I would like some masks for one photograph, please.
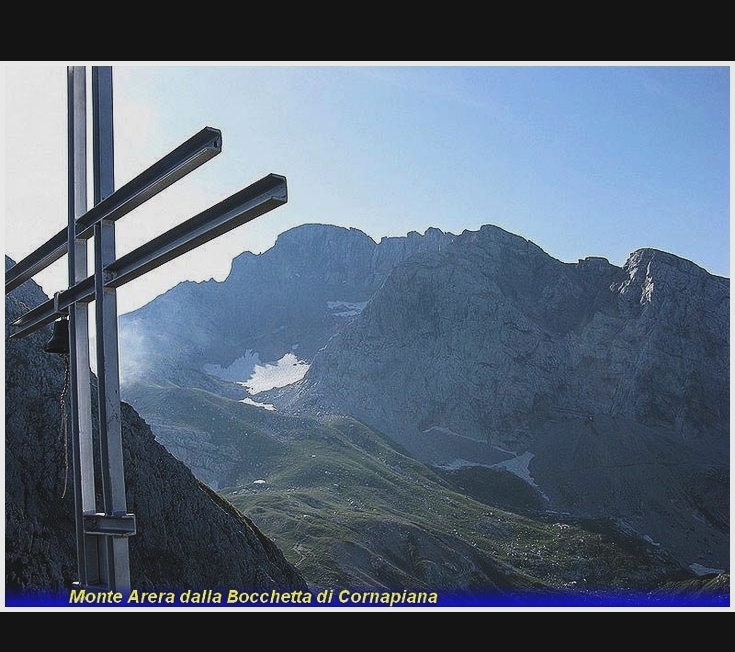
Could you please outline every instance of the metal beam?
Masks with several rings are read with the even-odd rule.
[[[66,227],[25,258],[6,271],[5,280],[5,290],[6,294],[10,292],[62,257],[67,253],[67,238],[68,230]]]
[[[109,196],[102,200],[87,212],[80,214],[75,224],[75,234],[77,238],[89,239],[93,234],[94,225],[103,220],[117,220],[136,208],[221,152],[222,138],[220,130],[210,127],[206,127],[196,134]],[[6,272],[5,283],[6,294],[28,280],[66,254],[68,250],[68,227],[54,236],[28,256],[20,261]]]
[[[58,312],[56,308],[54,299],[46,301],[23,315],[12,323],[11,325],[22,329],[11,334],[9,338],[16,339],[24,337],[40,328],[53,322],[71,306],[75,303],[86,304],[94,299],[94,277],[90,276],[66,290],[57,294]]]
[[[121,423],[116,289],[105,287],[105,267],[115,259],[115,221],[110,217],[94,223],[95,306],[99,430],[102,496],[106,516],[121,516],[127,513]],[[93,67],[92,74],[93,119],[93,170],[95,207],[114,195],[114,147],[112,67]],[[129,591],[131,586],[128,538],[116,536],[107,536],[99,539],[100,572],[104,585],[119,591]]]
[[[103,271],[108,278],[104,286],[117,288],[151,270],[287,202],[287,189],[286,178],[280,175],[270,174],[251,185],[111,263]],[[52,322],[72,304],[93,302],[95,296],[94,277],[89,277],[57,295],[57,306],[53,300],[49,300],[16,319],[11,325],[22,329],[10,335],[11,340],[21,338]]]
[[[82,585],[99,582],[98,541],[86,535],[83,513],[96,511],[91,394],[91,373],[89,355],[88,307],[86,303],[76,303],[69,308],[70,382],[70,426],[74,480],[75,518],[79,580]],[[87,148],[86,67],[71,66],[67,70],[68,104],[68,227],[66,231],[68,256],[68,278],[70,287],[88,276],[87,241],[75,239],[74,228],[77,218],[87,212]]]
[[[118,259],[105,268],[112,275],[105,285],[112,287],[118,287],[203,244],[287,202],[287,191],[286,178],[280,175],[270,174],[244,189]]]

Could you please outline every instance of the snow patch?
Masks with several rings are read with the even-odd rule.
[[[307,362],[300,360],[292,353],[287,353],[274,364],[256,365],[248,379],[241,383],[252,396],[268,390],[289,385],[299,381],[304,377],[310,366]]]
[[[360,314],[367,304],[367,301],[361,302],[335,301],[327,301],[327,308],[331,311],[334,316],[345,317],[352,317]]]
[[[527,451],[522,454],[511,459],[493,465],[494,468],[502,468],[512,473],[526,482],[533,487],[548,501],[548,496],[546,496],[536,484],[529,471],[529,465],[534,456],[532,452]]]
[[[724,569],[717,569],[709,568],[697,563],[689,564],[690,569],[699,576],[702,576],[712,574],[720,574],[724,572]]]
[[[246,398],[239,401],[245,404],[261,408],[272,411],[276,409],[274,405],[270,404],[263,403],[257,402],[249,398]]]
[[[258,353],[248,349],[245,354],[234,361],[229,365],[224,367],[217,364],[205,364],[202,369],[207,374],[226,381],[234,382],[245,387],[250,395],[255,394],[275,388],[285,386],[301,380],[310,367],[308,363],[296,357],[295,353],[288,353],[274,363],[261,363]],[[246,398],[240,402],[272,410],[276,408],[268,404],[254,402]],[[292,349],[297,349],[299,344],[293,344]]]

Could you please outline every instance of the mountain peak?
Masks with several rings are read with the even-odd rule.
[[[373,240],[363,232],[357,228],[318,223],[307,223],[292,228],[278,235],[276,241],[276,245],[296,243],[300,246],[323,243],[334,243],[337,239],[350,238],[357,240],[363,240],[375,244]]]
[[[654,248],[646,247],[637,249],[630,254],[623,267],[631,273],[634,269],[658,269],[671,268],[683,273],[692,274],[707,274],[706,270],[690,260],[679,256],[675,254]]]

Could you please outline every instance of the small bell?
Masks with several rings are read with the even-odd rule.
[[[45,352],[65,355],[69,354],[69,330],[68,325],[69,323],[67,318],[63,318],[54,322],[54,327],[52,336],[45,346]]]

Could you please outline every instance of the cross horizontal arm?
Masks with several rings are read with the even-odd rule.
[[[117,220],[174,183],[221,152],[222,138],[220,131],[210,127],[206,127],[132,180],[101,201],[76,221],[76,236],[87,239],[93,235],[93,226],[103,220]]]
[[[68,249],[67,237],[68,229],[63,229],[28,256],[6,271],[5,282],[5,290],[6,294],[10,292],[65,255]]]
[[[270,174],[244,189],[116,260],[105,269],[113,275],[105,286],[118,287],[167,262],[279,206],[287,202],[286,177],[274,174]]]
[[[270,174],[253,184],[116,260],[104,269],[106,287],[118,287],[211,240],[287,202],[287,186],[285,176]],[[12,325],[22,329],[9,336],[13,339],[19,339],[54,321],[60,313],[74,303],[93,301],[95,296],[94,279],[92,275],[61,293],[54,299],[45,302],[14,321]]]
[[[103,220],[116,220],[122,217],[221,152],[222,142],[221,132],[217,129],[207,126],[77,219],[75,226],[75,237],[89,239],[93,234],[94,225]],[[63,229],[31,254],[6,271],[5,290],[6,294],[16,288],[66,254],[68,250],[68,229]]]

